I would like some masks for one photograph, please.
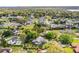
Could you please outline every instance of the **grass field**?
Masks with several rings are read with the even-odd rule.
[[[72,48],[68,47],[66,47],[63,49],[67,52],[65,53],[73,53],[74,52]]]
[[[24,48],[20,47],[15,46],[17,47],[13,46],[11,47],[12,49],[12,53],[19,53],[23,51],[23,49]]]
[[[72,44],[73,43],[79,43],[79,40],[73,40]]]

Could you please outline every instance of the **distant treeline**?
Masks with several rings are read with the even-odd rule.
[[[45,16],[58,17],[60,17],[71,18],[69,17],[74,18],[79,18],[79,11],[75,11],[71,12],[73,11],[68,11],[67,9],[59,8],[36,8],[26,9],[28,8],[24,9],[20,9],[12,8],[14,9],[10,8],[12,9],[8,8],[0,8],[0,16],[8,16],[9,14],[13,16],[19,16],[17,15],[24,16],[28,16],[32,14],[36,17]]]

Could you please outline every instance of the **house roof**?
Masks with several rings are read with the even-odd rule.
[[[0,53],[10,53],[11,51],[11,49],[9,48],[0,48]]]
[[[79,53],[79,45],[77,45],[75,49],[74,47],[75,52],[78,53]]]
[[[41,45],[43,43],[47,42],[47,40],[46,39],[42,37],[39,37],[32,41],[34,44]]]
[[[8,44],[15,45],[21,45],[22,42],[21,41],[18,37],[14,36],[8,41]]]
[[[65,25],[59,24],[51,24],[51,28],[61,28],[65,27]]]
[[[74,43],[76,44],[72,44],[72,47],[76,53],[79,53],[79,43]]]

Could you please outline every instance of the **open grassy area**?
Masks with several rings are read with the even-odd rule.
[[[79,40],[73,40],[72,44],[73,43],[79,43]]]
[[[21,47],[13,46],[11,47],[12,49],[12,53],[19,53],[23,51],[23,48]]]
[[[11,35],[10,37],[6,37],[5,40],[8,41],[13,37]]]
[[[68,47],[66,47],[63,49],[67,52],[65,53],[73,53],[74,52],[72,48]]]

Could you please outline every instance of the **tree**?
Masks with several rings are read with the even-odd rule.
[[[59,41],[63,44],[68,44],[72,43],[72,42],[74,38],[74,36],[67,34],[62,34],[61,36],[60,34]]]
[[[60,23],[59,19],[55,20],[54,21],[55,24],[60,24]]]
[[[14,20],[17,20],[15,21],[22,24],[26,22],[28,20],[23,18],[22,18],[18,18]]]
[[[25,33],[27,34],[30,30],[31,32],[34,27],[33,23],[32,25],[22,26],[18,29],[21,30]]]
[[[2,35],[3,31],[0,31],[0,37]]]
[[[5,39],[2,38],[1,40],[1,44],[0,45],[3,47],[8,47],[8,44]]]
[[[45,49],[47,49],[47,52],[50,53],[60,53],[64,52],[64,50],[61,46],[60,44],[55,41],[51,41],[49,42],[45,44],[44,44],[42,48]]]
[[[11,36],[12,34],[13,33],[9,30],[5,31],[4,31],[2,35],[2,36],[7,37]]]
[[[26,38],[26,42],[28,42],[32,40],[33,39],[37,38],[38,34],[38,33],[34,31],[30,31],[29,33],[28,31]]]
[[[55,32],[48,32],[45,36],[48,40],[55,39],[56,39],[57,35]]]
[[[25,38],[26,38],[26,34],[22,32],[22,33],[19,34],[19,36],[22,42],[24,42]]]
[[[39,32],[37,33],[41,33],[45,31],[47,29],[44,27],[39,23],[36,23],[35,21],[34,25],[33,30]]]

